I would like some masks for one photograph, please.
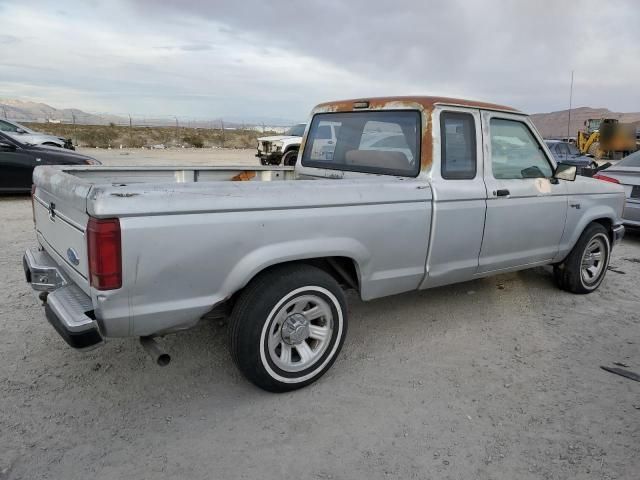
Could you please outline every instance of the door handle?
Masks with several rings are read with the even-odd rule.
[[[508,196],[510,195],[510,191],[507,189],[500,189],[496,191],[493,194],[499,197]]]

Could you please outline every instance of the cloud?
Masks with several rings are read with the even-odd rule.
[[[530,112],[566,109],[571,69],[575,71],[574,105],[606,106],[615,110],[640,110],[640,62],[639,10],[634,1],[552,1],[396,0],[306,1],[303,5],[285,0],[220,2],[188,0],[165,2],[142,0],[97,3],[61,1],[55,6],[69,13],[51,23],[47,2],[35,6],[11,1],[3,3],[3,35],[18,38],[22,42],[0,52],[0,68],[7,83],[31,85],[36,93],[44,78],[51,93],[58,84],[63,92],[82,92],[81,98],[90,104],[77,105],[74,98],[62,93],[56,102],[81,107],[116,111],[143,110],[147,113],[208,116],[265,114],[296,119],[303,118],[314,104],[327,99],[393,94],[437,94],[475,98],[511,105]],[[575,21],[576,10],[594,12]],[[6,97],[12,92],[0,91]]]
[[[193,44],[189,45],[165,46],[155,47],[162,50],[180,50],[188,52],[195,51],[202,51],[211,50],[213,47],[209,44]]]

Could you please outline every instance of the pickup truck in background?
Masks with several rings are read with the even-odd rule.
[[[280,165],[291,166],[295,165],[303,135],[307,124],[297,124],[286,131],[283,135],[279,135],[257,138],[257,151],[256,156],[262,165]]]
[[[594,292],[605,278],[612,248],[624,235],[621,216],[626,198],[621,185],[576,176],[576,166],[557,164],[527,115],[505,106],[455,99],[430,97],[393,97],[331,102],[319,105],[312,112],[295,167],[38,167],[34,174],[34,217],[38,247],[27,251],[23,259],[27,281],[42,295],[48,320],[71,346],[81,349],[95,347],[109,337],[138,337],[160,364],[168,361],[152,338],[192,327],[202,319],[229,315],[229,347],[236,365],[250,381],[269,391],[295,390],[316,380],[330,368],[339,353],[347,332],[348,312],[344,289],[353,289],[366,300],[550,264],[559,288],[578,294]],[[328,145],[323,131],[330,125],[338,136]]]

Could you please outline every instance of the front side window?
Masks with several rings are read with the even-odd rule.
[[[302,158],[302,166],[369,173],[409,176],[414,177],[420,172],[419,149],[421,135],[420,112],[408,111],[370,111],[316,114],[313,118],[309,131]]]
[[[523,122],[496,118],[492,118],[490,122],[490,131],[493,177],[499,179],[547,178],[552,176],[552,169],[539,144],[527,126]]]
[[[441,176],[445,179],[471,179],[475,178],[477,165],[476,154],[476,135],[474,118],[471,114],[455,112],[443,112],[440,117],[441,133]]]

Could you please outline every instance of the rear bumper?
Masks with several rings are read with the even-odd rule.
[[[59,334],[71,347],[84,350],[93,348],[103,343],[104,340],[93,314],[93,306],[90,297],[76,285],[70,281],[47,253],[43,251],[26,250],[23,259],[23,264],[26,280],[37,291],[49,292],[46,297],[45,314],[47,319]]]

